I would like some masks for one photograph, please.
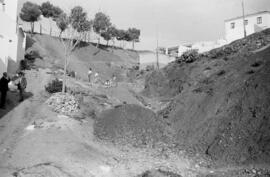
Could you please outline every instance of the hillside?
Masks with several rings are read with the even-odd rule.
[[[202,154],[222,164],[270,164],[270,123],[269,119],[270,115],[270,45],[270,28],[265,31],[248,36],[246,39],[239,40],[218,49],[213,50],[200,56],[198,60],[192,63],[174,62],[170,64],[160,71],[154,71],[146,80],[144,94],[149,96],[172,100],[166,108],[159,112],[159,118],[167,121],[170,126],[174,129],[175,135],[175,139],[180,149],[184,148],[189,152]]]
[[[138,65],[139,59],[139,55],[135,52],[126,50],[118,49],[107,48],[103,45],[102,49],[96,48],[93,44],[81,43],[76,49],[73,53],[69,61],[68,71],[76,71],[79,78],[87,79],[87,73],[90,66],[94,71],[94,72],[98,72],[103,79],[108,79],[114,74],[119,75],[119,78],[124,78],[125,76],[126,69]],[[64,59],[64,48],[61,42],[56,38],[51,37],[47,35],[39,35],[37,34],[32,37],[28,35],[27,42],[27,53],[37,53],[40,59],[37,60],[35,64],[40,67],[47,68],[45,67],[54,68],[63,67]]]

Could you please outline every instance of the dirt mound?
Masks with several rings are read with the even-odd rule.
[[[223,163],[251,163],[256,162],[265,163],[269,163],[270,155],[270,123],[269,119],[270,115],[270,76],[270,47],[266,48],[270,42],[270,29],[250,36],[246,39],[237,41],[222,48],[216,49],[209,53],[220,53],[216,57],[204,56],[192,63],[172,63],[161,71],[162,75],[155,79],[150,79],[158,76],[154,72],[147,81],[145,92],[149,92],[149,94],[169,97],[173,99],[165,110],[160,111],[159,116],[164,119],[168,120],[171,124],[177,135],[177,141],[180,146],[192,152],[199,152]],[[231,53],[228,48],[233,49]]]
[[[144,108],[136,105],[123,105],[110,110],[104,111],[96,120],[94,128],[95,135],[101,140],[105,140],[119,144],[127,145],[131,145],[135,147],[140,147],[151,146],[156,144],[160,142],[166,142],[167,138],[165,129],[162,125],[157,119],[155,113],[150,110]]]
[[[183,177],[180,175],[176,174],[172,172],[169,172],[161,170],[150,170],[152,171],[148,171],[142,174],[143,175],[136,176],[139,177]]]
[[[43,164],[39,164],[29,168],[22,169],[17,172],[13,173],[13,176],[16,177],[33,177],[44,176],[57,177],[59,176],[64,177],[68,177],[72,176],[72,175],[66,172],[60,167],[55,166],[49,163],[45,163]]]

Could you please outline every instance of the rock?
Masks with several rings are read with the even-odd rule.
[[[60,93],[56,93],[52,95],[46,102],[49,107],[53,109],[53,111],[67,115],[69,115],[78,112],[79,108],[79,104],[75,98],[75,97],[71,95],[64,93],[66,94]]]

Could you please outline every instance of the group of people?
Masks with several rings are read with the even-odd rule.
[[[94,74],[94,80],[92,79],[93,73],[92,68],[89,68],[88,73],[88,79],[89,83],[92,83],[94,81],[95,82],[97,82],[99,75],[97,72]],[[92,81],[92,80],[93,80],[93,81]]]
[[[99,79],[98,80],[99,74],[97,72],[94,74],[93,75],[93,71],[92,68],[89,68],[88,73],[88,80],[90,84],[94,81],[96,83]],[[116,76],[117,75],[113,74],[112,79],[108,80],[105,81],[104,85],[107,87],[111,87],[113,84],[114,82],[117,87]],[[93,76],[94,75],[94,79],[92,78]]]
[[[3,109],[5,108],[6,99],[7,93],[9,90],[9,84],[11,81],[14,82],[17,87],[17,88],[19,91],[19,100],[20,102],[24,100],[24,91],[27,85],[27,81],[23,72],[19,72],[16,76],[11,79],[6,72],[4,72],[2,78],[0,80],[0,85],[1,99],[0,108]]]

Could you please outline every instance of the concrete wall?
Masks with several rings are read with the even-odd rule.
[[[8,41],[5,37],[0,34],[1,35],[0,40],[0,75],[4,72],[8,71],[7,70],[7,64],[8,48],[8,44],[7,46]]]
[[[248,16],[244,19],[247,20],[248,20],[248,24],[246,25],[246,29],[247,35],[249,35],[259,31],[270,27],[270,13],[265,12],[265,13]],[[244,37],[244,32],[243,19],[241,18],[237,18],[239,19],[230,20],[225,22],[225,26],[226,40],[229,42],[231,42],[235,40],[240,39]],[[262,17],[262,24],[257,24],[257,17]],[[235,23],[235,27],[233,30],[231,27],[231,23]]]
[[[0,31],[0,66],[0,75],[4,72],[8,71],[9,72],[14,73],[18,68],[18,64],[20,60],[24,58],[25,46],[25,37],[23,32],[22,29],[18,28],[17,25],[17,0],[6,0],[5,3],[5,10],[3,11],[2,7],[0,9],[0,20],[3,25],[1,26]],[[2,6],[3,5],[1,3],[0,6]]]

